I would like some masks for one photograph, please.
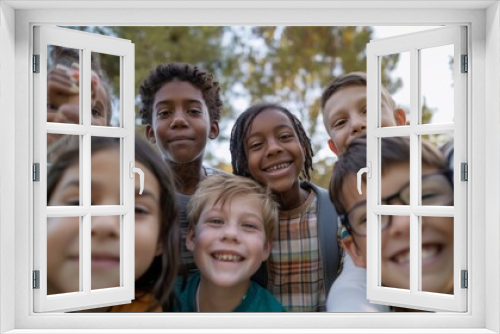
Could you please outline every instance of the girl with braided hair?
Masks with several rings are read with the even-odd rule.
[[[186,206],[190,198],[194,193],[199,183],[209,175],[222,173],[217,170],[203,165],[204,153],[208,140],[216,139],[219,134],[219,120],[222,104],[219,94],[219,85],[210,73],[193,65],[182,63],[159,64],[143,82],[139,89],[140,96],[142,103],[140,110],[142,121],[146,126],[145,132],[150,143],[155,144],[165,160],[172,169],[174,173],[176,185],[176,196],[178,208],[181,234],[182,261],[184,269],[189,273],[197,270],[192,254],[186,247],[185,241],[188,228],[188,222],[186,214]]]
[[[270,258],[253,279],[262,284],[274,295],[287,311],[325,311],[325,301],[330,287],[335,279],[340,258],[336,235],[337,229],[335,209],[329,200],[327,191],[309,182],[313,154],[310,141],[300,121],[286,108],[278,104],[260,103],[250,107],[240,115],[233,126],[230,145],[233,173],[237,175],[249,177],[264,186],[269,187],[280,207],[279,222],[275,230]]]

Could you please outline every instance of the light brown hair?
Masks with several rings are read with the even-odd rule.
[[[321,99],[321,109],[323,110],[329,98],[341,89],[352,86],[367,86],[367,78],[366,73],[362,72],[352,72],[337,77],[330,82],[325,89],[322,94]],[[386,102],[392,112],[396,110],[396,105],[387,88],[381,86],[381,93],[382,99]]]
[[[237,196],[254,196],[259,200],[262,208],[261,214],[266,238],[266,242],[272,240],[275,227],[278,221],[278,214],[279,212],[278,205],[273,199],[269,189],[263,187],[249,178],[226,174],[219,174],[211,176],[200,182],[197,190],[188,203],[187,208],[187,216],[189,224],[189,229],[194,229],[200,218],[201,213],[208,203],[213,201],[214,205],[219,203],[223,206],[233,198]]]

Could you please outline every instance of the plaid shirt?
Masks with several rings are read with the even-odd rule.
[[[319,311],[325,311],[326,290],[324,284],[323,268],[318,235],[317,212],[318,208],[316,194],[312,191],[305,203],[294,210],[280,212],[279,224],[275,234],[271,252],[268,262],[268,289],[278,300],[288,312]]]

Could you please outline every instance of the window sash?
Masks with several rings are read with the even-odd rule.
[[[105,305],[128,303],[134,298],[134,206],[135,184],[128,174],[129,162],[134,162],[135,119],[133,99],[134,71],[134,48],[130,41],[60,28],[42,26],[35,27],[34,46],[35,53],[40,55],[40,73],[34,74],[34,161],[40,163],[40,182],[34,183],[34,261],[33,270],[40,270],[40,288],[33,290],[34,300],[33,304],[35,312],[69,311],[97,307]],[[80,72],[80,124],[47,123],[46,118],[47,94],[47,45],[57,45],[80,50],[81,67]],[[80,244],[79,278],[80,292],[53,295],[47,295],[47,217],[79,216]],[[46,139],[47,133],[59,133],[79,136],[80,158],[80,206],[54,207],[47,207],[47,154]],[[91,112],[84,112],[91,110],[90,102],[91,52],[96,52],[120,56],[121,87],[120,106],[121,128],[91,126]],[[120,286],[115,288],[91,290],[91,217],[96,215],[120,215]],[[112,206],[91,206],[91,140],[92,136],[100,136],[120,138],[120,176],[122,205]]]
[[[467,289],[461,289],[461,270],[467,270],[466,224],[467,212],[467,184],[460,180],[460,162],[467,162],[466,149],[467,138],[466,123],[466,108],[467,104],[466,75],[460,72],[460,54],[467,54],[465,39],[466,35],[466,27],[453,26],[372,41],[367,46],[368,79],[367,92],[367,164],[372,166],[371,178],[367,178],[367,295],[369,300],[375,303],[435,311],[454,311],[465,312],[467,308]],[[450,44],[454,44],[454,123],[419,125],[420,81],[419,50]],[[454,217],[454,295],[447,295],[419,291],[421,246],[421,231],[419,221],[420,216],[443,216]],[[418,206],[421,184],[421,144],[420,135],[443,132],[454,132],[455,138],[454,169],[454,207]],[[410,51],[410,126],[380,128],[380,81],[381,75],[380,56]],[[402,214],[410,216],[410,290],[382,287],[380,280],[381,274],[380,251],[381,247],[380,214],[395,215]],[[410,136],[410,183],[417,186],[411,186],[410,205],[406,206],[390,205],[378,205],[381,186],[381,138],[394,136]]]

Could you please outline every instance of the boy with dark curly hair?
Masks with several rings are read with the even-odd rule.
[[[185,242],[188,225],[186,214],[186,206],[190,197],[195,191],[199,183],[209,175],[221,173],[221,172],[203,165],[204,152],[208,139],[216,139],[219,134],[219,120],[222,104],[219,94],[219,85],[210,73],[194,65],[182,63],[159,64],[143,82],[139,89],[142,104],[140,111],[148,140],[157,146],[163,157],[171,167],[174,172],[176,183],[176,194],[179,207],[179,218],[181,231],[182,259],[186,269],[191,272],[196,269],[191,252],[186,249]]]

